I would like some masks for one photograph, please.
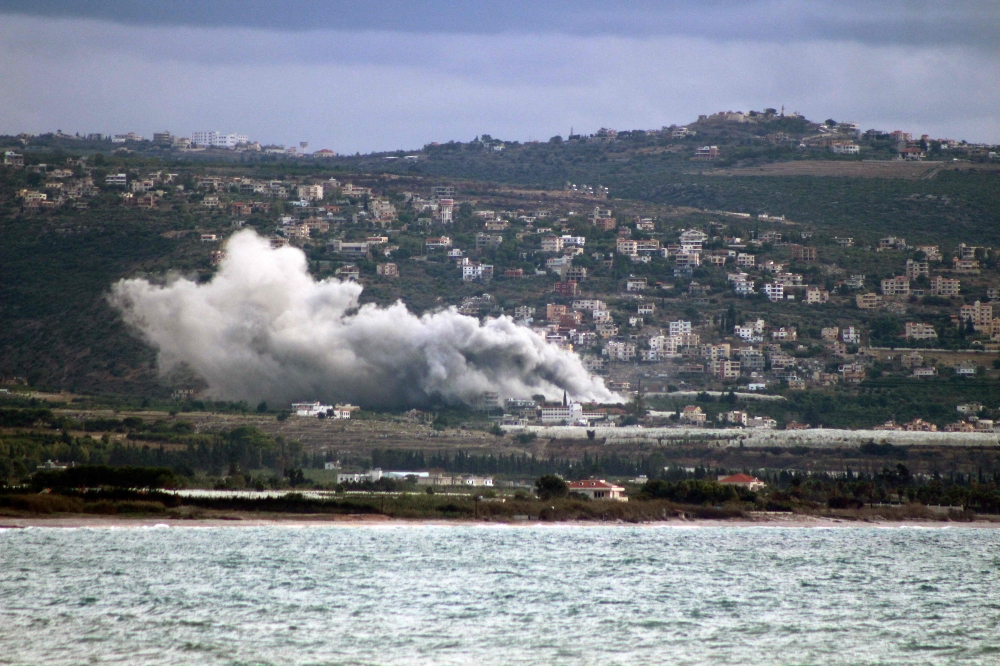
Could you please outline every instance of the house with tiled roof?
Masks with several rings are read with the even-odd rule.
[[[755,490],[764,488],[766,484],[758,478],[745,474],[740,473],[735,475],[723,476],[718,477],[718,483],[722,485],[727,485],[743,487],[749,490]]]
[[[569,483],[569,491],[585,495],[591,499],[600,499],[627,502],[628,498],[624,496],[624,488],[613,484],[601,479],[588,479]]]

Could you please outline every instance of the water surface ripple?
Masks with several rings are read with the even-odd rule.
[[[1000,664],[1000,532],[988,529],[848,528],[831,530],[758,527],[508,527],[393,525],[365,526],[202,528],[104,528],[0,530],[0,664],[640,664]]]

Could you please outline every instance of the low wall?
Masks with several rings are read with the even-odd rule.
[[[891,444],[897,446],[920,446],[991,447],[1000,446],[1000,433],[965,433],[822,429],[790,430],[723,428],[719,429],[675,427],[670,428],[604,427],[589,428],[574,426],[527,426],[504,428],[509,433],[532,432],[543,439],[588,439],[588,431],[594,431],[594,438],[608,444],[655,443],[665,446],[701,443],[716,446],[836,448],[857,447],[870,442]]]

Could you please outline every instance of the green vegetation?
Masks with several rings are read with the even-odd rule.
[[[36,490],[48,488],[57,489],[105,487],[135,489],[155,489],[177,487],[178,479],[172,470],[163,468],[133,467],[129,466],[119,467],[111,467],[103,465],[85,465],[62,470],[38,471],[32,477],[32,484]]]
[[[877,426],[891,420],[903,423],[919,418],[941,427],[959,420],[960,415],[954,407],[964,402],[977,402],[984,405],[1000,405],[1000,384],[993,380],[952,377],[925,380],[897,377],[884,377],[867,380],[857,387],[802,391],[788,391],[783,401],[719,401],[707,395],[698,404],[713,422],[719,414],[736,409],[750,410],[754,413],[776,419],[782,425],[792,422],[802,423],[817,427],[852,429]],[[650,398],[655,409],[671,410],[688,403],[667,398]],[[992,406],[980,414],[981,418],[1000,419],[1000,410]]]
[[[873,474],[849,472],[841,477],[782,472],[769,477],[769,486],[754,492],[704,479],[653,479],[633,491],[632,502],[593,501],[568,494],[565,481],[553,475],[537,479],[537,499],[520,492],[500,498],[492,491],[485,497],[385,490],[312,498],[297,492],[254,498],[243,496],[180,496],[154,490],[137,492],[134,484],[163,482],[170,474],[167,470],[145,469],[114,470],[90,468],[78,480],[102,487],[89,490],[60,487],[50,494],[28,494],[16,489],[0,490],[0,511],[7,513],[49,514],[56,513],[131,514],[167,513],[174,518],[227,517],[232,511],[271,514],[368,514],[399,518],[430,518],[500,520],[602,520],[649,521],[684,516],[703,518],[740,518],[757,511],[786,512],[865,520],[875,516],[899,519],[973,519],[977,513],[996,514],[1000,511],[998,479],[963,477],[918,479],[901,463]],[[50,473],[38,473],[31,484],[38,487],[53,479]],[[935,511],[927,507],[942,506],[947,509]]]

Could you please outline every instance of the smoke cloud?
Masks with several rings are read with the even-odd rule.
[[[502,398],[528,398],[536,394],[561,399],[564,389],[571,398],[583,401],[620,402],[621,397],[607,389],[600,378],[592,377],[575,353],[561,349],[506,316],[484,321],[457,313],[454,307],[416,317],[401,301],[385,308],[372,304],[358,305],[363,286],[333,278],[317,281],[308,272],[305,254],[294,247],[274,249],[253,231],[247,229],[232,236],[226,245],[227,255],[215,277],[201,285],[187,279],[176,279],[161,287],[142,279],[121,280],[112,287],[111,302],[123,313],[124,319],[158,350],[159,370],[166,374],[185,363],[206,381],[212,398],[232,400],[267,400],[279,404],[316,399],[357,403],[367,407],[423,406],[438,400],[453,404],[473,402],[483,391],[497,391]]]

